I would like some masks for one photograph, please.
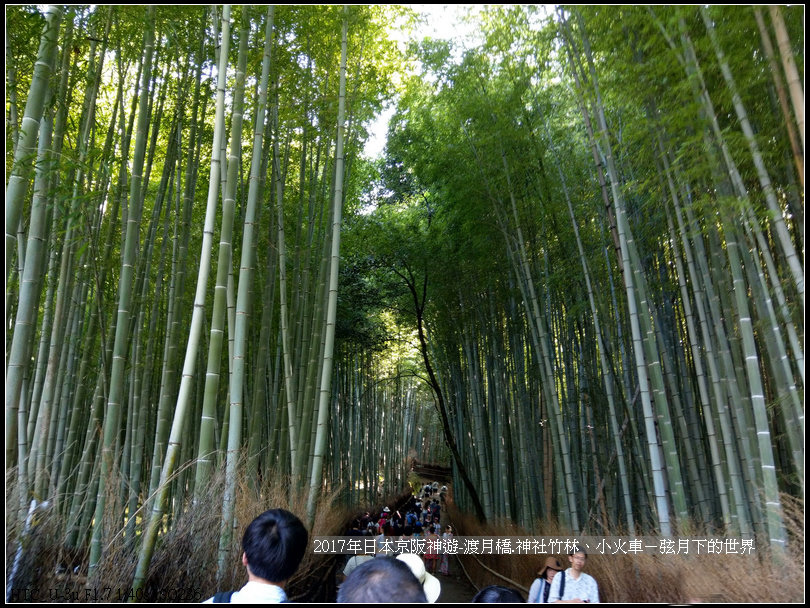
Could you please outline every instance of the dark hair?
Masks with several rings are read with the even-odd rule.
[[[396,559],[385,557],[378,557],[364,563],[352,571],[341,586],[337,595],[337,603],[393,603],[416,602],[426,603],[427,599],[421,584],[404,562]]]
[[[574,545],[570,550],[568,554],[568,555],[572,556],[577,553],[581,553],[587,556],[586,552],[582,547],[578,545]]]
[[[263,513],[253,520],[246,529],[242,541],[243,550],[247,558],[248,565],[253,575],[274,583],[286,581],[295,573],[307,549],[308,543],[308,533],[302,522],[294,514],[282,509],[273,509]]]
[[[473,603],[526,603],[519,592],[512,588],[496,585],[492,585],[482,589],[475,595],[471,601]]]

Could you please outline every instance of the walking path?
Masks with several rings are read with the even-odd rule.
[[[438,579],[441,585],[441,591],[436,603],[469,603],[478,591],[470,582],[464,573],[456,555],[451,555],[449,563],[450,575],[445,575],[437,572],[433,575]],[[446,506],[443,502],[440,514],[440,523],[442,532],[448,524],[453,525],[448,516]],[[404,503],[391,504],[391,512],[403,509]],[[342,564],[338,571],[342,571]]]
[[[451,554],[450,559],[450,575],[435,574],[441,583],[441,593],[436,603],[469,603],[478,591],[476,587],[472,585],[466,575],[464,574],[456,556]],[[442,508],[440,516],[440,521],[443,531],[448,524],[455,528],[453,522],[449,519],[446,504],[442,504]]]
[[[461,568],[455,556],[451,556],[450,567],[451,574],[447,576],[439,574],[435,575],[441,583],[441,593],[436,603],[469,603],[477,592],[477,590],[468,580],[461,570]]]

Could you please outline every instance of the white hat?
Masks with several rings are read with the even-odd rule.
[[[365,562],[374,558],[370,555],[355,555],[350,557],[345,566],[343,572],[344,576],[348,576],[352,571]]]
[[[439,597],[441,590],[441,584],[439,580],[431,574],[426,572],[425,566],[421,557],[416,554],[400,554],[395,558],[406,563],[414,575],[422,584],[424,592],[429,603],[434,603]]]
[[[385,508],[384,506],[383,512],[385,513],[389,513],[390,511],[390,509],[386,506]]]

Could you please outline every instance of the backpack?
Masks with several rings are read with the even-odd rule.
[[[226,591],[218,592],[214,595],[213,599],[213,603],[230,603],[232,595],[236,592],[232,590],[230,591]]]
[[[213,596],[213,603],[230,603],[232,596],[236,593],[235,589],[230,591],[226,591],[218,592]],[[287,603],[286,599],[283,603]]]

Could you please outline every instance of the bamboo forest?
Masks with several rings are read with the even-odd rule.
[[[804,553],[804,6],[453,6],[466,28],[455,37],[426,35],[419,5],[196,5],[6,5],[5,429],[7,594],[21,588],[82,589],[80,600],[157,600],[160,587],[196,577],[204,598],[243,579],[240,542],[244,527],[261,511],[277,507],[293,510],[312,535],[339,535],[352,513],[382,507],[410,490],[416,462],[447,468],[455,520],[500,534],[649,535],[755,539],[759,563],[784,563]],[[608,601],[628,600],[595,555],[592,565]],[[119,598],[83,595],[105,586],[130,590]],[[317,556],[307,555],[302,570],[319,582]]]

